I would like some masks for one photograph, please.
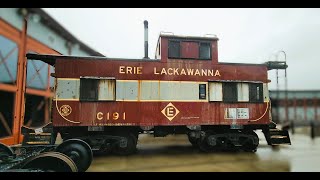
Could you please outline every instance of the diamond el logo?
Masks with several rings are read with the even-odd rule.
[[[161,111],[164,115],[165,116],[171,121],[173,120],[176,115],[180,112],[172,103],[170,103]]]

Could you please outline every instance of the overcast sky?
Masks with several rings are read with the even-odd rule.
[[[271,60],[284,60],[284,54],[278,52],[282,50],[286,52],[289,67],[287,71],[288,75],[288,88],[300,90],[308,89],[312,90],[316,89],[320,90],[320,9],[201,9],[84,9],[43,8],[50,15],[79,39],[97,51],[109,57],[128,58],[140,58],[144,57],[143,20],[149,20],[149,57],[154,58],[157,39],[161,31],[174,33],[176,35],[181,35],[202,36],[206,34],[215,34],[219,39],[218,46],[219,62],[225,62],[254,63],[261,63]],[[276,72],[274,70],[269,72],[269,77],[272,81],[270,89],[276,89],[276,83],[275,78]],[[284,88],[284,75],[283,71],[279,71],[280,78],[279,82],[280,89]]]

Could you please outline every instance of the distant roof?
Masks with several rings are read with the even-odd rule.
[[[286,96],[286,94],[288,99],[302,99],[306,98],[307,99],[320,98],[320,90],[287,90],[289,91],[282,90],[276,91],[278,90],[273,90],[271,91],[270,92],[270,97],[274,99],[285,99]]]
[[[40,8],[28,8],[27,7],[28,11],[33,12],[38,14],[42,17],[41,20],[41,21],[53,30],[62,36],[66,39],[74,43],[75,43],[79,44],[80,48],[81,49],[89,53],[90,55],[95,56],[101,56],[105,57],[104,55],[94,50],[82,42],[74,36],[60,24],[43,10]]]

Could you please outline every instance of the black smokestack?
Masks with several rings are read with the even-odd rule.
[[[149,59],[148,54],[148,22],[146,19],[144,22],[144,36],[145,46],[144,44],[145,48],[145,57],[143,58]]]

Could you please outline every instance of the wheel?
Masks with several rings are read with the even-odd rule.
[[[65,172],[77,172],[78,170],[76,165],[73,160],[64,154],[57,152],[47,152],[34,156],[33,156],[23,161],[20,166],[20,169],[36,169],[44,171]]]
[[[255,152],[257,151],[258,143],[259,145],[259,139],[256,133],[252,131],[253,132],[248,133],[253,136],[253,140],[252,138],[247,138],[243,143],[241,149],[246,152]],[[257,143],[253,142],[255,141],[258,141]]]
[[[120,134],[116,136],[122,136],[120,137],[126,138],[127,142],[127,147],[120,147],[120,142],[116,144],[117,145],[113,148],[112,152],[115,154],[120,155],[128,155],[132,154],[136,152],[137,139],[136,136],[130,133],[131,134]]]
[[[198,145],[199,149],[203,152],[213,152],[217,150],[218,143],[218,139],[214,139],[214,136],[213,138],[214,133],[212,132],[206,132],[205,137],[202,138],[198,140]],[[214,140],[215,140],[215,143],[210,143]]]
[[[75,163],[76,164],[79,171],[79,172],[83,172],[87,170],[90,166],[93,158],[93,154],[91,149],[89,145],[84,141],[79,139],[71,139],[64,141],[64,142],[57,146],[56,151],[64,154],[71,158]]]
[[[4,144],[0,143],[0,160],[4,160],[12,156],[14,156],[14,152],[13,152],[12,148]]]
[[[256,152],[257,150],[257,145],[253,145],[251,141],[250,143],[251,140],[249,140],[242,146],[242,150],[246,152]]]
[[[198,142],[199,149],[204,152],[208,152],[225,151],[234,151],[235,147],[234,146],[227,137],[221,136],[217,136],[221,133],[214,132],[212,131],[208,131],[205,133],[205,137],[201,138]]]
[[[189,134],[188,136],[188,139],[190,143],[191,143],[193,147],[197,147],[198,145],[198,140],[200,139],[193,137],[192,138]]]

